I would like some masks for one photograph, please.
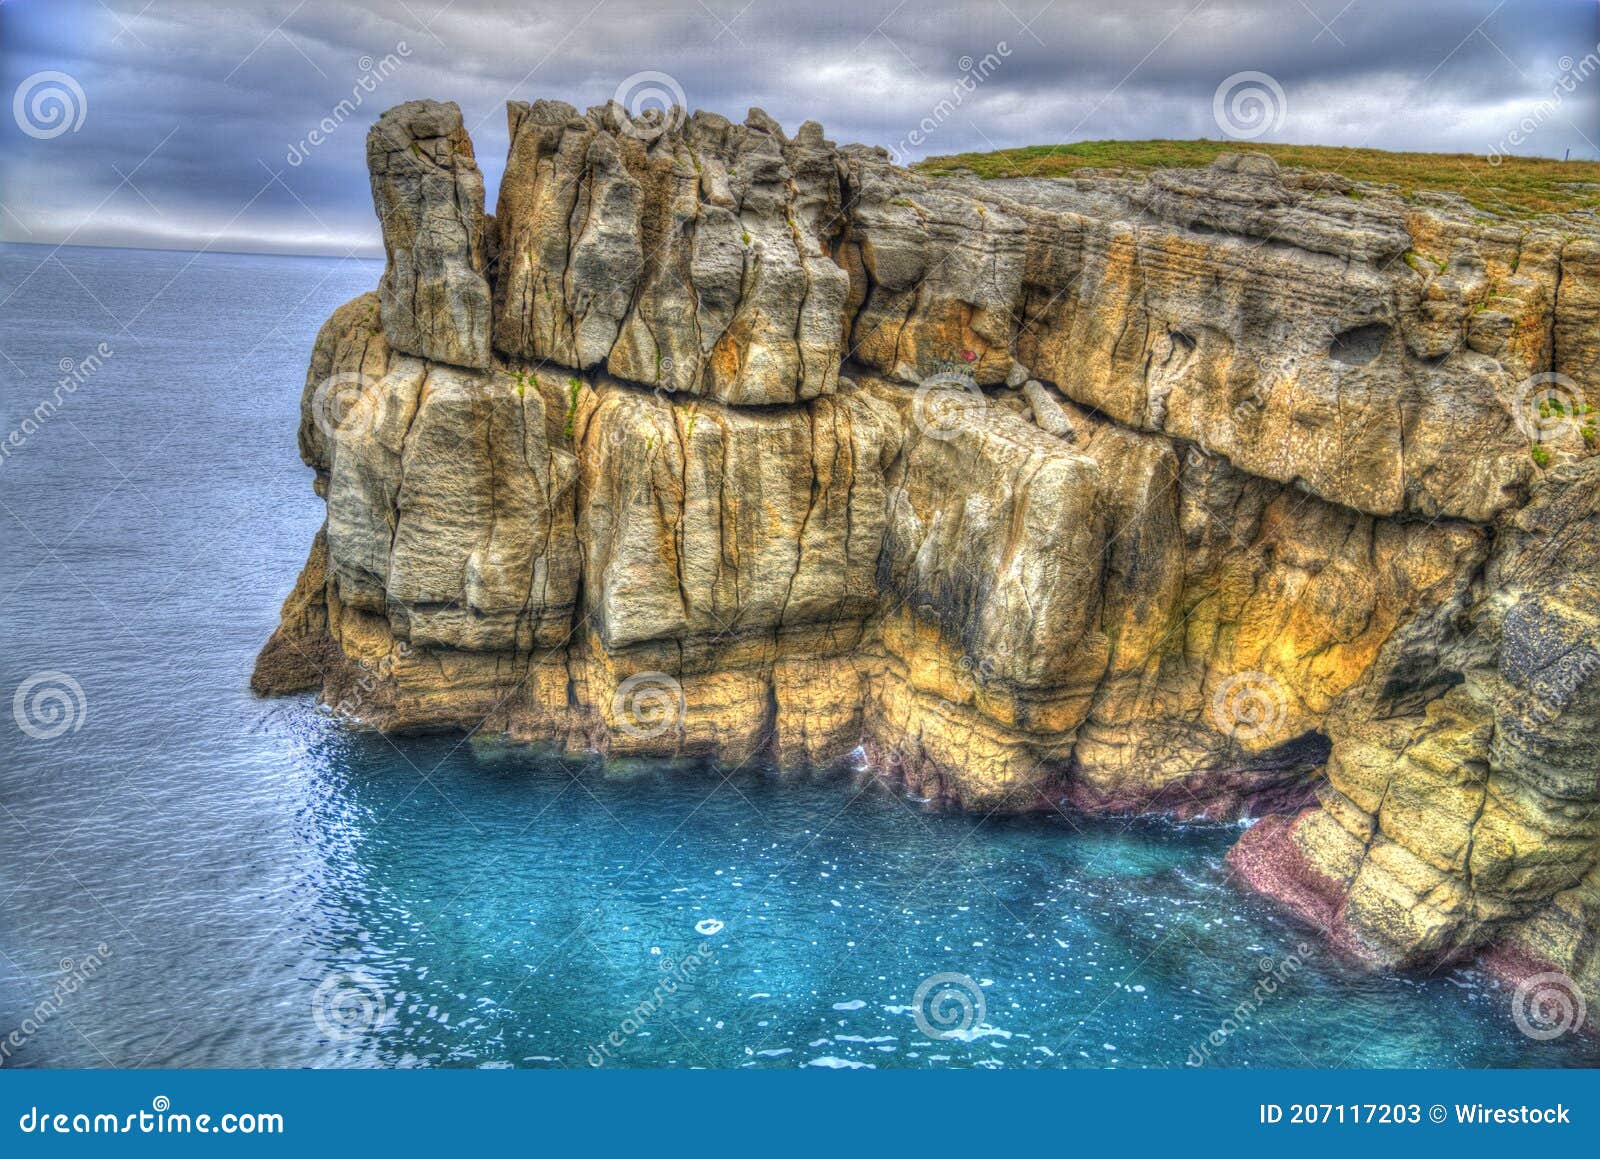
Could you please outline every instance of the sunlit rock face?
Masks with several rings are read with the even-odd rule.
[[[396,349],[421,357],[476,368],[489,366],[490,290],[484,274],[485,246],[484,185],[457,105],[412,101],[387,111],[368,135],[367,152],[375,208],[383,228],[387,265],[379,289],[384,330]]]
[[[1287,903],[1363,960],[1419,966],[1482,951],[1508,975],[1564,969],[1595,999],[1600,691],[1600,476],[1588,399],[1600,392],[1600,238],[1581,224],[1512,222],[1239,156],[1142,179],[928,180],[859,145],[837,148],[810,122],[792,138],[757,109],[740,125],[706,112],[649,119],[546,101],[509,106],[511,151],[493,218],[455,106],[416,101],[385,114],[368,139],[374,191],[390,261],[378,290],[338,309],[317,338],[303,395],[300,446],[328,515],[252,682],[264,694],[314,689],[342,715],[387,730],[462,727],[620,754],[823,765],[854,752],[922,797],[986,812],[1055,808],[1213,818],[1260,817],[1231,855],[1241,880]]]
[[[842,356],[847,276],[831,257],[830,242],[841,227],[841,181],[832,145],[811,122],[792,141],[764,114],[737,125],[709,112],[637,123],[615,104],[581,114],[562,102],[509,105],[511,145],[497,213],[500,258],[496,289],[494,346],[503,354],[609,374],[639,384],[735,404],[778,404],[811,399],[834,391]]]

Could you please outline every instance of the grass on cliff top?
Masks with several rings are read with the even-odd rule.
[[[1193,140],[1095,141],[930,157],[914,167],[935,176],[965,167],[986,179],[1012,177],[1065,177],[1085,168],[1117,168],[1141,172],[1159,168],[1204,167],[1224,152],[1264,153],[1283,166],[1330,172],[1357,181],[1395,185],[1407,199],[1421,189],[1457,194],[1478,208],[1514,218],[1582,209],[1600,209],[1600,162],[1508,157],[1493,166],[1481,155],[1395,152],[1327,146],[1286,145],[1200,139]]]

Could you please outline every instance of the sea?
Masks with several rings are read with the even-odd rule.
[[[1222,860],[1239,827],[1052,816],[1003,819],[937,811],[876,779],[855,757],[806,776],[704,763],[613,763],[461,734],[395,738],[354,730],[306,697],[258,700],[246,681],[323,515],[296,447],[299,398],[314,334],[335,306],[375,286],[382,266],[369,260],[0,245],[0,697],[0,902],[0,1067],[1103,1068],[1571,1067],[1600,1065],[1600,1046],[1569,1033],[1546,1041],[1519,1030],[1515,993],[1470,967],[1407,975],[1365,972],[1332,954],[1310,931],[1230,883]]]

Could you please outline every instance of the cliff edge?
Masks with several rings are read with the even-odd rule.
[[[1600,679],[1600,469],[1590,402],[1600,390],[1600,230],[1573,217],[1507,221],[1443,198],[1416,201],[1243,154],[1149,176],[987,181],[914,175],[866,146],[837,147],[810,121],[792,137],[757,109],[740,124],[706,112],[647,117],[545,101],[509,105],[511,148],[494,215],[456,106],[414,101],[384,114],[367,139],[373,194],[389,261],[378,290],[337,309],[317,338],[302,400],[300,445],[328,517],[251,682],[264,695],[314,690],[343,714],[388,731],[460,727],[620,754],[824,764],[863,746],[873,767],[922,795],[986,812],[1058,807],[1213,818],[1259,817],[1229,856],[1242,881],[1286,903],[1363,961],[1421,967],[1477,955],[1509,976],[1563,970],[1600,1012]]]

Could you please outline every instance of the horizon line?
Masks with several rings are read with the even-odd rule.
[[[364,255],[351,252],[341,253],[313,251],[263,250],[212,247],[208,246],[196,247],[120,244],[107,242],[97,243],[34,241],[0,238],[0,245],[33,247],[55,250],[63,248],[100,249],[139,252],[190,254],[199,255],[264,256],[294,258],[315,258],[332,260],[385,261],[384,254]]]
[[[1403,156],[1432,156],[1455,159],[1481,156],[1474,153],[1261,141],[1238,141],[1200,136],[1189,138],[1115,138],[1089,139],[1046,145],[1026,145],[928,155],[903,166],[909,169],[928,162],[954,160],[967,156],[981,156],[1037,149],[1065,150],[1077,145],[1186,143],[1236,145],[1232,151],[1246,153],[1259,150],[1270,157],[1273,148],[1310,148],[1382,153]],[[293,250],[198,247],[181,245],[127,244],[114,242],[30,241],[0,237],[0,245],[31,246],[56,249],[65,248],[108,249],[162,253],[217,254],[374,261],[385,260],[382,253],[367,256],[348,251],[342,253],[317,250]],[[1560,157],[1541,154],[1507,154],[1503,160],[1554,163],[1560,165],[1600,165],[1600,158],[1570,157],[1570,148]]]

